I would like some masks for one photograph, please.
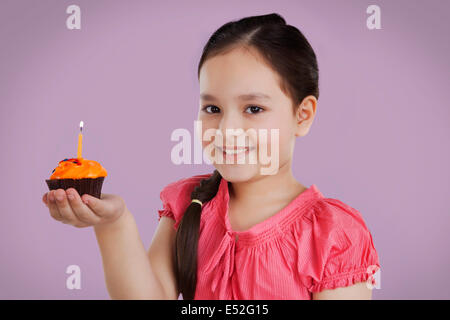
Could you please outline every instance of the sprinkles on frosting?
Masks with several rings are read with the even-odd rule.
[[[58,163],[60,164],[64,162],[70,162],[74,163],[78,165],[82,165],[80,161],[79,162],[78,158],[66,158],[62,160]],[[52,175],[55,172],[56,168],[54,170],[53,168]]]

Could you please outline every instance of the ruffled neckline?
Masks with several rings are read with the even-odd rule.
[[[232,230],[228,216],[229,206],[229,190],[228,181],[222,177],[217,194],[212,200],[213,204],[217,211],[219,220],[221,221],[228,234],[236,239],[239,244],[255,244],[264,240],[270,237],[284,232],[286,228],[306,212],[307,209],[318,199],[325,197],[314,183],[307,189],[302,192],[288,204],[278,212],[248,229],[243,231],[236,231]],[[216,205],[218,201],[221,205]]]

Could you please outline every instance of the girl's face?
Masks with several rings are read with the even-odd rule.
[[[264,175],[277,173],[279,168],[290,164],[296,136],[302,135],[301,121],[308,113],[298,113],[299,117],[293,114],[292,100],[281,89],[279,85],[279,76],[262,60],[257,51],[252,49],[238,48],[227,53],[207,59],[200,70],[200,105],[198,117],[202,127],[201,137],[204,151],[209,157],[215,167],[226,180],[233,182],[242,182]],[[232,155],[228,156],[216,146],[227,147],[248,147],[249,151],[244,154]],[[205,140],[207,130],[218,134],[209,140]],[[261,135],[259,129],[265,129],[266,139]],[[255,156],[256,161],[250,162],[250,156]],[[244,159],[245,163],[241,164],[238,158]],[[223,159],[220,164],[219,158]]]

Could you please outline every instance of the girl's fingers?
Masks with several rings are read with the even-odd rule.
[[[43,196],[42,200],[44,204],[48,207],[48,193],[45,193]]]
[[[63,219],[63,222],[66,223],[74,225],[78,223],[80,223],[79,222],[72,209],[67,199],[65,190],[61,189],[56,189],[55,192],[56,204],[58,208],[60,214]]]
[[[86,223],[91,225],[100,222],[101,218],[94,213],[86,204],[84,204],[76,189],[72,188],[68,188],[66,192],[68,199],[69,204],[71,208],[75,215],[81,222]]]
[[[123,211],[125,207],[125,204],[122,198],[114,195],[101,193],[100,199],[87,194],[82,195],[83,202],[87,201],[87,205],[96,215],[102,219],[106,219],[107,220],[117,215],[117,213]]]
[[[50,213],[50,214],[54,219],[58,221],[62,221],[63,219],[59,212],[59,210],[55,201],[56,200],[54,196],[54,190],[53,190],[48,193],[48,205]]]

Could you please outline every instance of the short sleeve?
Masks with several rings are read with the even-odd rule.
[[[170,183],[163,188],[160,193],[160,197],[163,209],[158,210],[158,221],[160,221],[161,217],[165,216],[175,220],[174,228],[177,229],[184,213],[191,202],[190,198],[191,194],[195,187],[199,185],[201,180],[209,177],[212,174],[203,174],[201,175],[196,175],[191,177],[180,179],[171,183]]]
[[[167,208],[167,203],[166,203],[163,205],[164,209],[158,211],[159,216],[158,221],[160,221],[161,217],[165,216],[170,218],[174,220],[176,220],[174,215],[172,211],[171,210]]]
[[[337,199],[325,198],[317,204],[316,209],[317,211],[313,220],[313,240],[315,243],[314,255],[316,269],[312,276],[311,286],[309,288],[309,292],[317,292],[327,289],[334,289],[338,287],[347,287],[359,282],[370,280],[374,284],[372,275],[380,268],[377,251],[374,246],[372,236],[367,227],[360,213],[355,209]]]

